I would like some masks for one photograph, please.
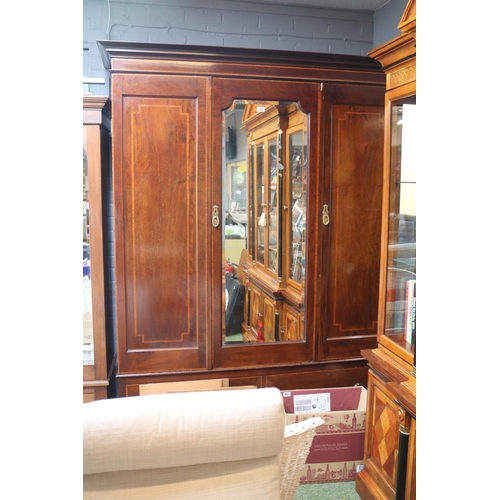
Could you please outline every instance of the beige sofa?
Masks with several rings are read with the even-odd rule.
[[[276,500],[280,498],[280,470],[279,455],[282,449],[285,423],[283,401],[278,388],[176,393],[130,397],[90,402],[83,405],[83,479],[84,499],[118,499],[233,500]]]

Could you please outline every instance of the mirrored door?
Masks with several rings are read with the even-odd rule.
[[[87,127],[83,127],[83,190],[82,211],[83,233],[83,365],[92,365],[94,362],[94,341],[92,311],[92,290],[90,268],[91,270],[90,237],[89,198],[89,170],[87,136]]]

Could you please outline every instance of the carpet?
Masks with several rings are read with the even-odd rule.
[[[295,496],[293,500],[360,500],[360,498],[355,491],[355,481],[347,481],[345,482],[336,482],[299,485]]]

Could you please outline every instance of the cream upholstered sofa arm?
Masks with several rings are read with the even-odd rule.
[[[277,456],[282,449],[285,420],[282,398],[277,388],[177,393],[121,398],[86,403],[83,408],[83,475],[124,471],[160,469],[218,462],[227,462]]]

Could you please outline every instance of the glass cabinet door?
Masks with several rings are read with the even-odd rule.
[[[254,222],[256,226],[254,231],[257,236],[257,251],[254,259],[267,270],[277,274],[279,258],[279,242],[278,229],[280,217],[281,199],[278,180],[278,161],[277,157],[278,151],[276,133],[272,138],[267,137],[252,147],[256,151],[252,156],[254,163],[250,162],[250,174],[254,180],[256,188],[254,195],[253,205],[255,212]]]
[[[257,227],[255,233],[257,237],[256,261],[263,265],[265,264],[265,249],[266,235],[265,228],[267,221],[267,203],[265,203],[264,172],[264,161],[265,157],[264,152],[264,143],[261,143],[255,146],[255,153],[254,158],[255,164],[254,168],[255,176],[255,199],[253,203],[256,216],[254,219],[257,224]]]
[[[391,144],[388,203],[389,209],[385,303],[386,309],[384,335],[409,354],[415,353],[416,336],[416,214],[416,95],[391,102]]]
[[[307,171],[306,138],[305,130],[301,130],[289,135],[288,156],[288,171],[290,174],[290,191],[289,196],[291,208],[291,215],[288,228],[289,234],[288,263],[289,261],[288,274],[289,279],[298,284],[302,285],[305,280],[306,224],[307,190]]]
[[[278,236],[278,221],[280,217],[280,210],[281,204],[279,199],[278,180],[277,142],[276,137],[268,141],[268,151],[267,166],[268,164],[267,183],[268,188],[267,199],[268,214],[266,227],[267,237],[268,258],[267,267],[271,272],[276,273],[277,269],[278,261],[280,257],[278,252],[279,248],[278,245],[279,241]]]

